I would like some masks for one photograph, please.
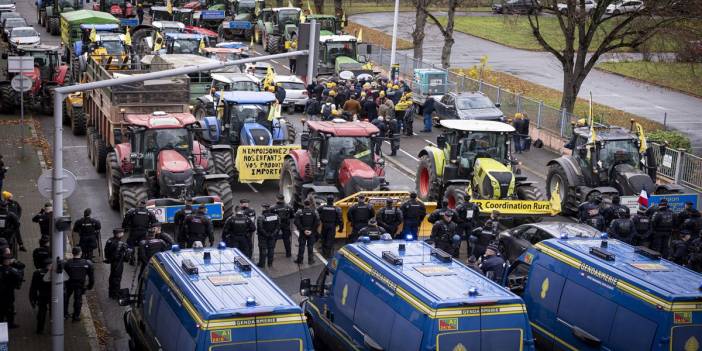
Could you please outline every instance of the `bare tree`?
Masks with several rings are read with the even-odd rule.
[[[415,0],[416,9],[415,18],[415,27],[412,33],[413,41],[413,55],[416,60],[423,60],[423,44],[425,36],[425,30],[427,19],[427,9],[429,5],[431,0]]]
[[[446,25],[444,27],[438,19],[425,8],[424,11],[426,15],[440,30],[444,39],[444,45],[442,49],[441,62],[443,68],[449,68],[452,48],[455,41],[453,37],[454,35],[454,29],[455,15],[457,7],[461,5],[461,0],[448,0],[448,8]]]
[[[335,7],[334,13],[338,20],[340,21],[342,18],[344,13],[343,6],[343,0],[334,0],[334,9]]]
[[[530,13],[528,18],[534,37],[545,50],[553,55],[563,66],[563,92],[561,108],[572,113],[582,84],[601,56],[606,53],[627,48],[637,49],[645,43],[662,29],[670,27],[688,15],[683,15],[685,11],[671,11],[677,3],[688,3],[680,0],[645,0],[643,6],[623,8],[616,0],[599,0],[594,8],[586,8],[586,0],[542,0],[543,12],[555,14],[564,42],[563,48],[557,46],[557,42],[549,42],[542,32],[541,21],[546,20],[537,13]],[[606,9],[612,4],[611,10]],[[562,4],[559,9],[558,1]]]
[[[314,0],[314,10],[316,14],[321,14],[323,13],[324,5],[324,0]]]
[[[302,0],[293,0],[292,2],[294,7],[302,8],[303,4]]]

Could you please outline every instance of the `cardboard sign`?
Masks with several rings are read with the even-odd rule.
[[[288,154],[290,150],[299,149],[300,145],[286,145],[284,146],[238,146],[235,165],[239,173],[239,182],[245,183],[250,182],[261,182],[265,180],[280,180],[284,157]]]
[[[658,205],[663,198],[667,199],[669,207],[673,212],[678,212],[682,210],[686,202],[692,202],[694,208],[699,210],[699,200],[697,194],[673,194],[669,195],[649,195],[649,206]],[[633,214],[637,211],[639,206],[638,201],[639,196],[621,196],[621,204],[629,208],[631,213]]]
[[[550,201],[511,200],[492,200],[472,199],[471,202],[476,204],[479,206],[481,215],[490,214],[493,210],[497,210],[500,214],[515,215],[557,215],[560,211],[560,206],[556,206]]]
[[[164,223],[174,223],[174,217],[177,212],[181,209],[185,207],[184,205],[176,205],[172,206],[150,206],[148,207],[154,214],[159,222]],[[219,221],[223,219],[223,207],[221,202],[215,203],[205,204],[206,214],[211,220]],[[197,209],[198,204],[193,206]]]

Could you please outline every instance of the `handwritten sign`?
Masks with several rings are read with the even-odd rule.
[[[235,165],[239,173],[239,181],[243,183],[250,182],[261,182],[265,180],[271,180],[278,179],[282,176],[280,172],[283,165],[284,156],[288,154],[290,150],[299,149],[300,145],[287,145],[283,146],[238,146]]]

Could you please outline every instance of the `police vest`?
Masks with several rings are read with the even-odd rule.
[[[301,213],[299,221],[303,228],[308,230],[313,229],[315,229],[311,227],[314,225],[315,219],[314,211],[311,209],[303,209]]]
[[[149,220],[150,216],[148,210],[144,208],[138,208],[134,213],[131,223],[133,227],[132,229],[136,229],[147,230],[149,226]]]
[[[324,224],[336,224],[337,218],[337,212],[335,206],[325,205],[319,209],[320,221]]]
[[[65,270],[68,275],[70,283],[84,284],[90,267],[88,260],[82,259],[70,259],[66,264]]]
[[[188,228],[188,230],[190,234],[201,235],[205,233],[206,229],[206,225],[204,222],[204,218],[201,216],[189,216],[190,220],[187,222]]]
[[[423,205],[417,202],[413,202],[411,201],[406,205],[407,209],[405,215],[408,219],[411,219],[418,220],[422,213],[423,212],[425,211]]]
[[[401,220],[399,218],[397,209],[393,208],[389,208],[385,207],[387,208],[382,209],[380,213],[380,215],[382,222],[388,225],[395,226],[399,225]]]
[[[232,231],[234,236],[245,236],[247,232],[249,227],[248,222],[249,224],[249,220],[247,217],[241,216],[242,217],[236,216],[238,217],[234,217],[232,225]]]
[[[279,207],[276,207],[272,210],[275,211],[278,215],[282,223],[288,223],[291,216],[290,209],[290,208],[284,205],[280,205]]]
[[[266,236],[270,236],[273,232],[277,230],[279,225],[279,218],[277,214],[273,213],[264,213],[261,222],[263,231]]]
[[[351,208],[353,220],[354,224],[358,223],[362,223],[366,224],[371,217],[371,209],[370,205],[366,204],[362,205],[358,204]]]

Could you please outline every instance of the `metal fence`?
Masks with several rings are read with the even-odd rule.
[[[500,108],[506,116],[512,116],[516,113],[527,113],[532,123],[536,128],[548,131],[568,140],[572,135],[572,122],[576,121],[579,117],[559,108],[546,105],[542,102],[482,81],[474,79],[466,75],[445,69],[438,65],[415,59],[403,53],[397,52],[396,60],[400,67],[400,74],[409,77],[413,76],[414,69],[423,68],[431,68],[446,71],[450,84],[457,92],[468,91],[480,91],[487,95],[493,102],[500,104]],[[674,182],[694,189],[702,192],[702,158],[688,153],[683,150],[665,148],[665,153],[661,155],[661,145],[652,142],[653,149],[657,157],[659,167],[658,171],[659,175]],[[368,60],[388,71],[390,70],[391,50],[372,44],[362,44],[359,48],[359,53],[365,53]]]

